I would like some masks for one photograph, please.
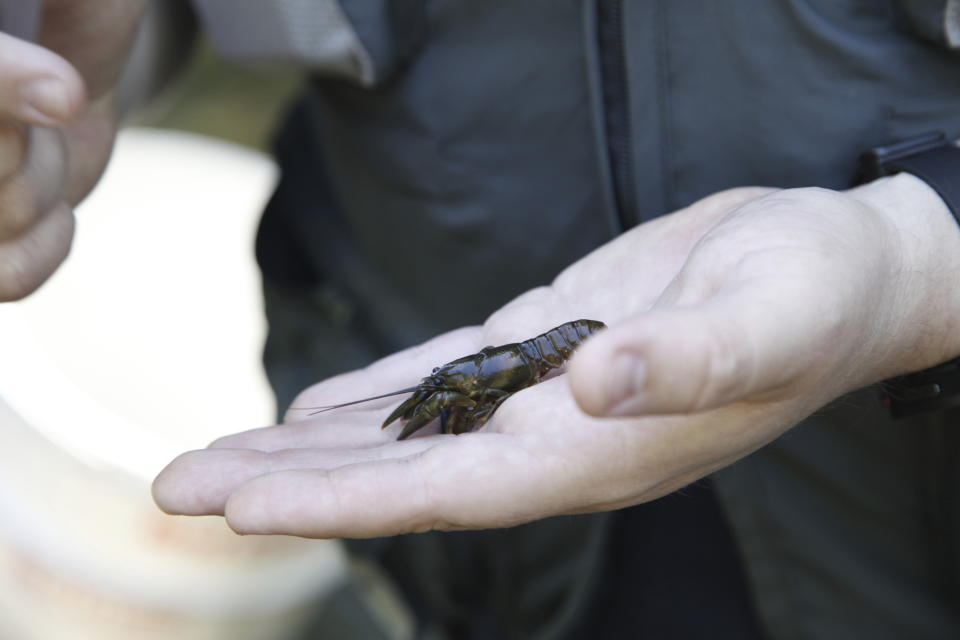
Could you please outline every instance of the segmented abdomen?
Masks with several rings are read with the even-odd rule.
[[[588,337],[607,326],[602,322],[593,320],[582,319],[565,323],[532,339],[519,343],[520,348],[530,361],[538,367],[538,377],[544,375],[550,370],[562,366],[569,358],[577,347]]]

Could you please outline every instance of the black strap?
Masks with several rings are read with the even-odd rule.
[[[893,418],[903,418],[922,413],[960,407],[960,358],[919,372],[908,374],[887,380],[881,383],[883,405],[888,407]]]

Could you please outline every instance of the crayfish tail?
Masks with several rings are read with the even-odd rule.
[[[575,350],[590,336],[607,327],[603,322],[593,320],[581,319],[560,325],[532,339],[519,343],[518,347],[525,353],[538,368],[538,380],[552,370],[562,367],[570,358]]]

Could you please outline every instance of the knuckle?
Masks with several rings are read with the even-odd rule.
[[[749,376],[749,363],[751,359],[742,349],[742,342],[721,327],[700,325],[696,331],[683,331],[683,339],[664,346],[668,350],[658,352],[658,358],[684,362],[685,366],[679,367],[664,379],[659,376],[651,381],[664,396],[672,399],[669,403],[674,410],[682,412],[698,412],[713,408],[737,399],[743,392],[746,380]]]
[[[56,269],[66,258],[69,253],[73,234],[73,214],[67,208],[53,211],[47,225],[18,240],[0,244],[0,300],[9,301],[22,299],[37,289]]]
[[[0,122],[0,182],[19,172],[24,167],[28,146],[28,136],[26,127],[16,123],[8,122]]]
[[[743,341],[736,339],[726,328],[714,327],[707,335],[705,349],[706,361],[703,369],[704,379],[695,403],[695,410],[703,410],[739,398],[743,393],[751,376],[750,367],[751,358],[744,350]]]
[[[0,187],[0,238],[9,238],[18,236],[26,229],[33,225],[38,217],[38,197],[25,181],[14,180]]]

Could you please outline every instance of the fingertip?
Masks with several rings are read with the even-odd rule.
[[[69,255],[72,244],[75,221],[72,209],[65,205],[60,205],[27,230],[23,236],[6,242],[0,242],[0,302],[20,300],[33,293],[50,277]]]
[[[41,126],[60,126],[68,123],[81,113],[87,99],[85,84],[78,70],[65,59],[47,48],[0,33],[0,118]]]
[[[644,355],[643,334],[632,322],[613,327],[587,341],[577,352],[571,362],[569,373],[571,390],[578,404],[587,414],[599,417],[629,415],[633,414],[623,412],[623,402],[636,402],[645,394],[648,372],[648,364]]]
[[[707,364],[712,354],[702,321],[684,311],[647,312],[615,326],[588,342],[571,363],[571,388],[575,398],[585,412],[598,417],[623,417],[680,413],[702,409],[704,383],[711,372]]]
[[[224,516],[227,524],[237,535],[245,535],[268,534],[273,532],[262,525],[268,521],[264,516],[263,509],[257,505],[255,500],[248,497],[249,492],[236,492],[228,498],[224,508]]]
[[[288,471],[258,477],[248,481],[236,489],[228,496],[224,505],[223,514],[229,527],[239,535],[282,533],[296,535],[306,535],[299,531],[301,524],[294,519],[292,521],[278,503],[285,503],[293,497],[289,495],[290,486],[283,481],[283,476],[297,473]]]
[[[156,477],[151,488],[154,501],[161,510],[171,515],[222,515],[228,497],[236,488],[262,472],[265,465],[266,455],[259,451],[221,449],[213,451],[204,449],[183,453],[168,464]]]
[[[599,363],[603,362],[605,350],[602,345],[596,343],[601,339],[597,337],[583,345],[576,351],[568,366],[567,375],[572,394],[577,403],[583,411],[590,415],[601,417],[605,415],[606,402],[601,383],[598,379],[602,370]]]
[[[56,75],[47,75],[29,79],[23,82],[19,88],[19,113],[14,114],[25,122],[42,126],[60,126],[68,123],[79,115],[85,102],[85,93],[82,82],[76,73],[63,73]]]
[[[167,464],[154,479],[151,485],[151,494],[154,502],[160,510],[170,515],[180,515],[184,514],[180,503],[177,499],[179,482],[177,480],[177,467],[182,464],[181,459],[190,454],[189,452],[179,456]]]
[[[264,521],[263,516],[256,516],[260,510],[253,504],[248,496],[249,492],[240,488],[227,498],[224,508],[224,517],[228,526],[239,535],[248,535],[262,533],[266,533],[257,526]]]
[[[763,387],[764,380],[758,381],[748,332],[739,320],[742,306],[733,302],[687,309],[672,309],[651,311],[620,324],[587,343],[582,351],[583,363],[575,359],[571,366],[571,382],[574,395],[586,413],[602,417],[620,417],[695,413],[736,401]]]

